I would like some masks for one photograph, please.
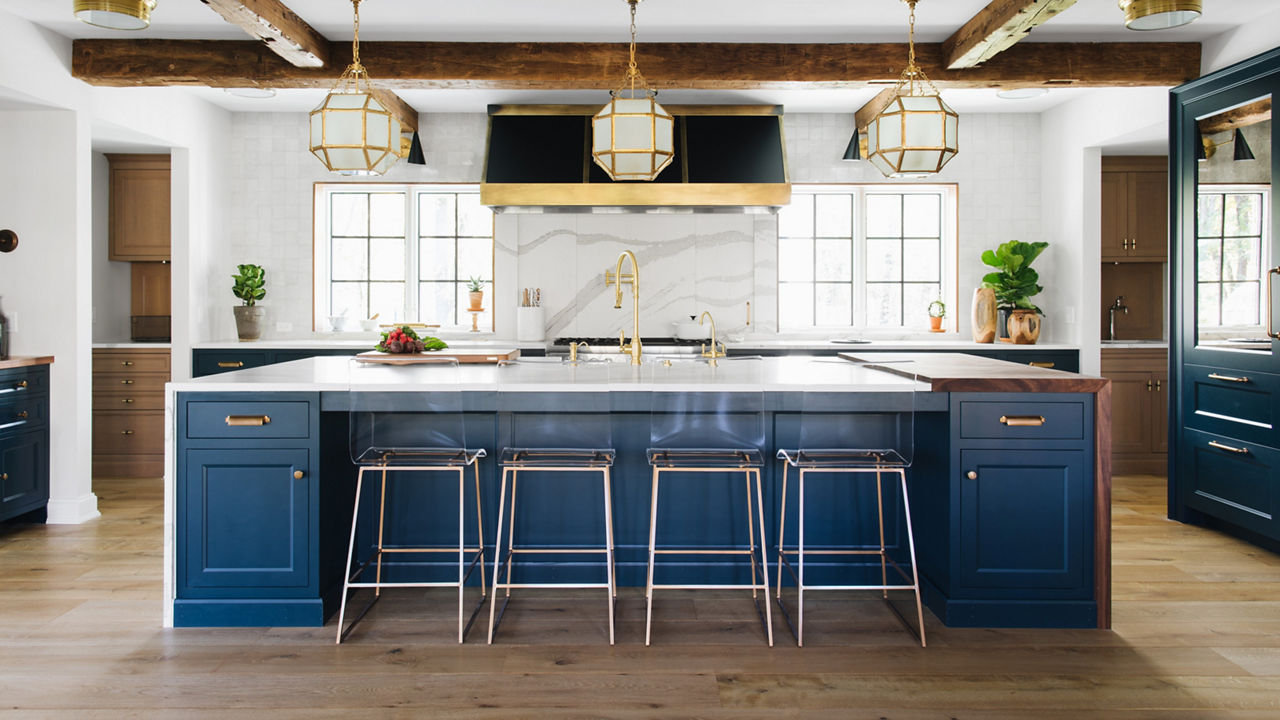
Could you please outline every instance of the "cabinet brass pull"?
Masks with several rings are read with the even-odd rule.
[[[1249,454],[1249,450],[1246,448],[1239,448],[1227,445],[1211,439],[1208,444],[1212,447],[1229,452],[1237,454],[1245,455]]]
[[[240,368],[245,364],[241,361],[219,361],[217,364],[218,367],[223,368]]]
[[[294,479],[302,479],[305,475],[304,471],[298,470],[294,470],[293,475]]]
[[[121,361],[121,365],[126,367],[130,367],[134,365],[134,361]]]
[[[1010,427],[1036,427],[1045,425],[1046,419],[1042,416],[1002,416],[998,419],[1000,423]]]
[[[1162,390],[1161,385],[1162,381],[1160,380],[1156,380],[1155,383],[1155,389],[1158,393]]]
[[[122,430],[120,434],[125,436],[129,436],[134,434],[134,430]]]
[[[122,385],[130,385],[134,384],[135,381],[131,379],[123,379],[120,381]]]
[[[6,481],[10,478],[9,477],[7,473],[0,473],[0,481]]]
[[[1044,362],[1032,361],[1027,364],[1032,367],[1051,369],[1056,366],[1056,362]]]
[[[26,389],[28,386],[28,381],[24,380],[20,380],[16,385],[16,389]]]
[[[1207,378],[1211,379],[1229,382],[1240,383],[1245,384],[1251,382],[1248,376],[1238,377],[1223,375],[1216,373],[1210,373]]]
[[[1267,273],[1267,306],[1266,329],[1267,335],[1274,339],[1280,339],[1280,332],[1273,331],[1273,315],[1272,311],[1273,305],[1272,275],[1280,275],[1280,266],[1269,269]]]
[[[131,404],[135,401],[131,398],[122,398],[121,401],[122,404]]]
[[[16,416],[19,419],[28,419],[28,412],[24,410],[18,412]]]
[[[1153,390],[1154,385],[1153,381],[1148,380],[1146,383],[1146,388],[1149,393]]]
[[[225,419],[226,425],[236,427],[256,427],[271,423],[268,415],[228,415]]]
[[[976,480],[978,477],[978,473],[972,470],[967,472],[967,478],[971,480]]]

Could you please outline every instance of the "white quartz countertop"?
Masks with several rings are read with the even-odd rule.
[[[119,342],[96,342],[92,343],[92,349],[167,349],[171,348],[171,343],[165,342],[143,342],[121,341]]]
[[[1020,345],[1009,343],[975,343],[950,333],[924,339],[873,339],[866,343],[857,343],[825,338],[748,338],[738,341],[725,341],[731,349],[784,350],[836,350],[867,349],[897,351],[932,350],[964,351],[969,350],[1031,351],[1040,350],[1077,350],[1077,346],[1065,344],[1050,344]],[[370,333],[365,336],[322,337],[250,341],[219,341],[194,344],[195,349],[249,350],[345,349],[371,349],[377,342],[377,335]],[[567,351],[567,346],[555,346],[553,341],[534,342],[487,338],[445,338],[451,349],[510,347]]]
[[[1168,341],[1164,340],[1103,340],[1101,343],[1101,349],[1105,350],[1110,349],[1168,349]]]
[[[798,391],[853,392],[897,392],[928,391],[929,385],[837,358],[796,356],[744,360],[722,359],[716,368],[699,361],[674,359],[669,367],[655,357],[637,368],[623,362],[596,361],[573,364],[547,359],[530,359],[503,366],[476,364],[448,367],[433,365],[394,366],[360,363],[346,357],[319,357],[213,375],[182,382],[168,383],[169,390],[179,392],[419,392],[441,387],[466,391],[533,392],[669,391],[678,392]]]

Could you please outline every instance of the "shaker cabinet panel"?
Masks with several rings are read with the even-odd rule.
[[[1167,259],[1168,237],[1168,181],[1166,157],[1103,157],[1101,179],[1101,259],[1105,262],[1137,261],[1148,262],[1162,262]]]
[[[109,259],[117,261],[168,261],[170,257],[170,157],[166,155],[131,155],[107,154],[110,165],[109,194]]]

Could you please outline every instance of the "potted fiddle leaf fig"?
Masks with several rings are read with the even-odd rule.
[[[983,251],[981,258],[983,263],[997,270],[983,276],[983,287],[994,290],[999,316],[997,326],[1001,339],[1021,344],[1033,344],[1038,338],[1040,330],[1040,317],[1044,312],[1029,299],[1042,291],[1038,274],[1030,265],[1048,246],[1047,242],[1028,243],[1016,240],[1003,243],[994,250]]]
[[[256,303],[265,296],[265,271],[261,266],[250,264],[239,264],[237,273],[233,275],[233,294],[242,301],[241,305],[233,308],[236,321],[238,338],[242,341],[257,340],[261,335],[265,309]]]

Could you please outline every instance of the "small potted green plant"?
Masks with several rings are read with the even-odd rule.
[[[1047,242],[1028,243],[1020,241],[1009,241],[992,250],[985,250],[981,257],[983,263],[997,269],[983,277],[983,287],[994,290],[999,314],[997,328],[1001,338],[1021,344],[1033,344],[1039,337],[1041,309],[1029,300],[1044,289],[1038,284],[1039,274],[1029,266],[1048,246]]]
[[[928,306],[927,310],[930,321],[930,332],[943,332],[941,325],[942,321],[946,316],[946,305],[940,298],[931,302]]]
[[[479,277],[475,276],[471,276],[468,281],[467,285],[469,292],[470,310],[475,311],[479,311],[483,309],[482,305],[483,299],[483,283]]]
[[[237,273],[233,275],[233,294],[242,301],[242,305],[233,308],[236,321],[238,338],[242,341],[258,340],[261,336],[265,309],[256,303],[265,296],[265,271],[261,266],[250,264],[239,264]]]

